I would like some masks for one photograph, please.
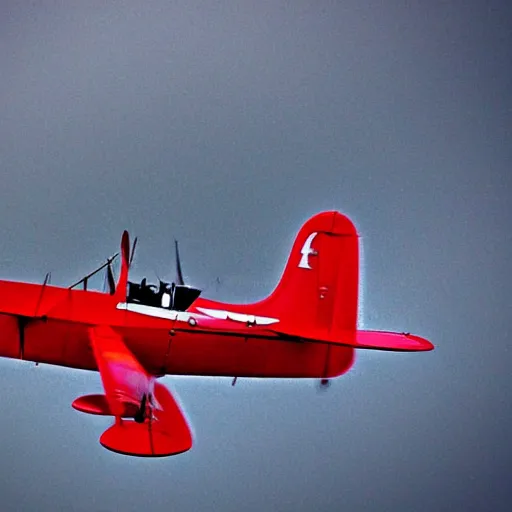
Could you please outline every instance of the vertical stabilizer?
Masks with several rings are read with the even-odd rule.
[[[358,300],[358,278],[359,268],[358,235],[355,227],[349,218],[336,211],[330,211],[316,214],[304,224],[297,235],[281,279],[272,293],[262,301],[253,304],[241,305],[231,305],[211,302],[209,306],[221,307],[234,312],[274,318],[280,321],[272,326],[277,330],[304,336],[323,336],[331,338],[340,333],[355,332],[357,322]]]

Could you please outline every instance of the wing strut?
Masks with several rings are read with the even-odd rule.
[[[69,289],[73,289],[77,287],[82,284],[84,290],[87,290],[88,282],[90,278],[94,276],[105,268],[108,267],[109,274],[112,272],[111,265],[119,255],[119,253],[115,253],[114,255],[108,258],[106,262],[82,278],[78,281],[69,286]],[[109,278],[110,281],[110,275]]]

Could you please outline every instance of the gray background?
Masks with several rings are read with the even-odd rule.
[[[438,348],[429,354],[359,353],[354,369],[321,394],[313,381],[241,381],[232,389],[229,379],[164,378],[179,393],[196,432],[194,450],[174,458],[151,460],[121,457],[102,449],[97,440],[110,420],[80,415],[69,406],[78,395],[102,390],[97,374],[6,360],[0,361],[0,493],[2,510],[298,510],[397,511],[510,510],[511,403],[510,237],[511,155],[511,11],[506,2],[266,1],[252,2],[1,2],[0,9],[0,272],[2,278],[40,282],[49,270],[54,284],[68,285],[116,250],[124,227],[141,238],[133,277],[173,277],[172,238],[179,237],[188,281],[205,288],[205,296],[232,301],[256,300],[270,291],[280,274],[300,223],[322,209],[337,209],[352,217],[361,233],[364,253],[362,325],[367,328],[405,330],[430,338]]]

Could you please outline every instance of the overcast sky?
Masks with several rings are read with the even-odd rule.
[[[0,278],[41,282],[49,270],[54,284],[69,285],[117,249],[123,228],[140,237],[133,277],[173,277],[172,239],[179,237],[185,275],[209,297],[233,301],[254,300],[269,292],[280,275],[297,229],[311,214],[334,208],[353,218],[364,246],[364,306],[359,323],[367,328],[408,331],[430,338],[437,350],[423,354],[360,352],[353,370],[320,394],[314,381],[242,380],[232,389],[229,379],[167,378],[163,381],[178,393],[193,424],[196,442],[190,453],[159,460],[128,458],[105,451],[97,441],[110,420],[80,415],[69,406],[77,396],[102,390],[98,374],[6,360],[0,360],[0,493],[2,510],[60,510],[385,511],[509,511],[512,503],[511,301],[512,17],[507,1],[404,2],[394,1],[122,2],[2,1],[0,11]]]

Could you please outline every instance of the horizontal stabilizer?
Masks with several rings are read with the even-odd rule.
[[[279,329],[276,333],[289,338],[293,340],[316,343],[321,343],[351,347],[359,349],[367,349],[391,351],[402,351],[406,352],[427,351],[431,350],[435,347],[431,342],[424,338],[408,333],[401,333],[382,331],[368,331],[364,330],[350,331],[342,331],[334,337],[330,333],[309,331],[306,337],[297,331],[289,329]]]
[[[356,333],[355,344],[351,345],[357,348],[397,351],[428,351],[433,349],[434,345],[426,339],[409,333],[400,333],[381,331],[372,331],[358,330]]]
[[[185,418],[170,392],[161,384],[157,382],[154,389],[155,399],[160,407],[154,409],[153,416],[140,423],[130,420],[119,420],[101,435],[100,442],[104,447],[115,452],[127,455],[147,457],[160,457],[178,454],[189,450],[192,445],[192,436]]]

